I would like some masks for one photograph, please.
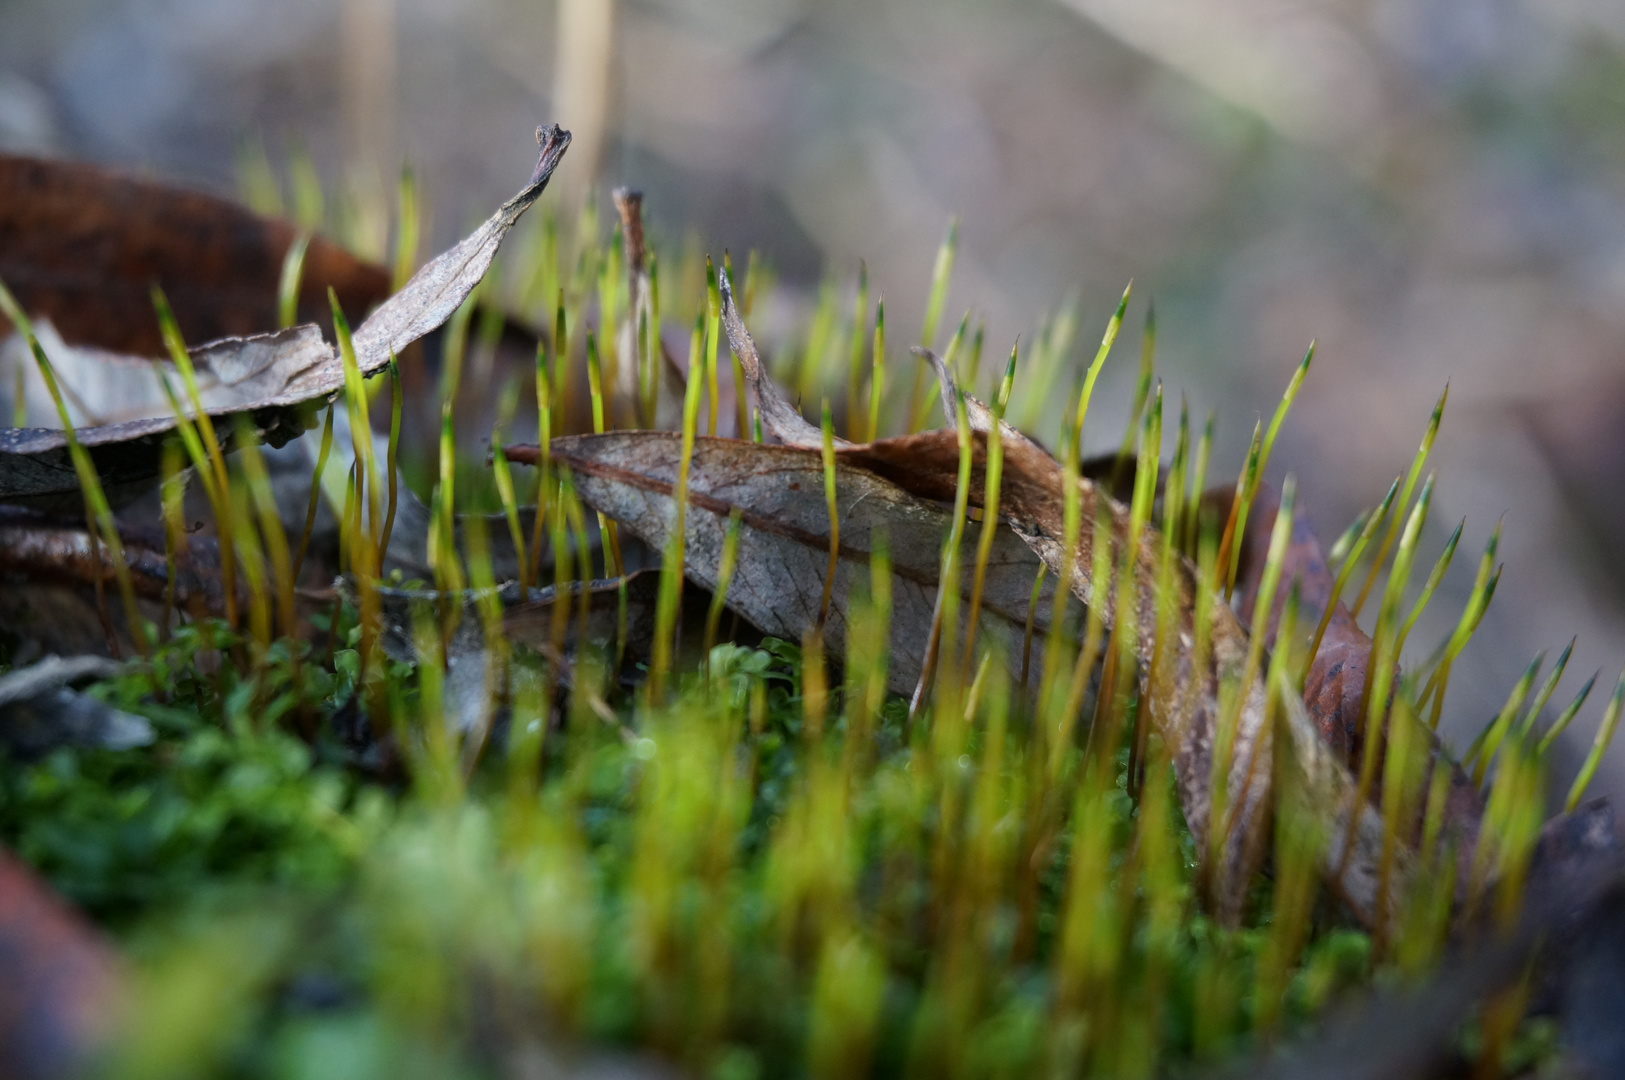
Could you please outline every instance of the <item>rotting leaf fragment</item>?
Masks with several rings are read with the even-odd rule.
[[[830,545],[829,522],[823,499],[823,463],[817,450],[702,437],[695,440],[686,528],[686,573],[710,590],[716,588],[729,512],[739,509],[742,523],[735,574],[726,599],[729,607],[765,633],[796,641],[818,622]],[[940,571],[939,550],[949,514],[940,504],[913,496],[861,467],[838,461],[836,483],[840,522],[840,548],[828,619],[823,623],[826,645],[836,656],[844,644],[854,587],[869,579],[868,557],[879,534],[886,535],[894,577],[889,684],[896,693],[912,691],[924,661]],[[553,460],[570,468],[582,500],[622,523],[652,549],[663,550],[671,527],[680,435],[668,432],[615,432],[562,438],[552,441]],[[984,624],[1006,638],[1013,670],[1020,670],[1023,634],[1039,560],[1011,530],[1000,528],[984,585]],[[1046,587],[1039,617],[1039,630],[1047,628],[1053,590]],[[506,451],[512,461],[536,460],[535,448],[514,447]],[[1072,604],[1069,624],[1081,622],[1081,605]]]

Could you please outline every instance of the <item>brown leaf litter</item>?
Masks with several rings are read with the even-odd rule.
[[[289,222],[259,216],[233,202],[78,163],[0,156],[0,276],[32,318],[51,321],[72,344],[127,356],[161,356],[166,351],[152,307],[151,288],[154,281],[163,287],[183,331],[191,340],[206,341],[252,335],[278,325],[277,298],[283,260],[300,231]],[[327,292],[331,286],[346,311],[364,312],[389,296],[389,275],[383,268],[358,259],[321,236],[311,236],[305,253],[298,311],[301,320],[332,328]],[[0,315],[0,337],[13,327]]]
[[[830,523],[825,507],[823,462],[818,452],[795,446],[767,446],[728,439],[698,437],[689,474],[689,506],[697,511],[687,516],[685,570],[693,580],[715,591],[728,518],[735,509],[742,514],[737,566],[727,597],[728,605],[763,632],[796,641],[819,620],[830,547]],[[912,692],[924,665],[938,587],[940,545],[951,515],[937,502],[916,497],[861,467],[840,459],[835,468],[840,527],[836,577],[823,630],[827,649],[834,656],[844,647],[850,604],[868,584],[870,555],[882,537],[890,553],[894,577],[889,686],[898,693]],[[653,550],[665,550],[671,526],[681,435],[673,432],[611,432],[603,435],[566,437],[552,441],[553,460],[571,469],[580,498],[619,522]],[[1012,669],[1020,670],[1033,581],[1041,565],[1028,547],[1009,529],[999,529],[985,579],[983,607],[986,620],[1005,640]],[[1046,586],[1036,613],[1037,634],[1049,625],[1053,587]],[[535,448],[513,447],[508,454],[517,462],[537,459]],[[1081,607],[1074,604],[1069,622],[1074,631],[1081,622]],[[968,567],[963,585],[968,595],[971,578]]]
[[[205,411],[230,430],[233,417],[246,414],[261,438],[278,446],[306,430],[309,404],[335,395],[345,384],[339,352],[323,340],[319,326],[307,324],[274,333],[222,339],[193,350],[201,370],[211,374],[224,396],[205,401]],[[541,150],[536,167],[524,187],[463,241],[426,264],[401,290],[386,300],[355,329],[353,346],[363,376],[379,372],[406,347],[444,323],[481,280],[506,234],[539,196],[570,143],[570,134],[556,126],[536,129]],[[50,501],[77,494],[78,486],[63,431],[43,428],[0,429],[0,500]],[[151,416],[82,428],[77,434],[110,492],[138,489],[159,474],[163,442],[178,422],[166,409]],[[141,322],[153,323],[149,307]]]

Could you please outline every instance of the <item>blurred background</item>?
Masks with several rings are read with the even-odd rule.
[[[346,207],[385,205],[402,162],[411,163],[430,209],[423,252],[438,251],[517,188],[534,162],[534,125],[558,120],[576,136],[550,198],[565,206],[622,182],[642,188],[655,238],[769,256],[792,302],[759,317],[768,346],[810,313],[822,282],[851,293],[860,259],[886,300],[897,356],[921,322],[936,248],[952,213],[962,224],[946,323],[968,307],[986,321],[990,358],[1073,304],[1079,328],[1057,386],[1028,388],[1041,435],[1055,435],[1045,401],[1066,397],[1127,280],[1136,282],[1130,326],[1097,396],[1090,449],[1113,447],[1128,411],[1145,296],[1157,299],[1160,373],[1197,417],[1217,411],[1215,478],[1238,469],[1256,418],[1268,415],[1311,338],[1320,352],[1271,462],[1271,476],[1298,475],[1301,501],[1327,543],[1408,464],[1441,388],[1451,395],[1433,461],[1441,475],[1423,559],[1430,562],[1457,520],[1468,519],[1461,550],[1444,588],[1412,640],[1419,661],[1454,622],[1489,530],[1505,514],[1504,575],[1489,615],[1453,677],[1446,732],[1459,748],[1494,714],[1530,656],[1580,638],[1555,712],[1593,669],[1603,674],[1559,765],[1559,794],[1580,759],[1625,655],[1625,3],[1596,0],[534,0],[0,0],[0,151],[92,159],[230,195],[264,169],[313,168]],[[388,224],[357,209],[345,233],[364,254],[383,255]],[[1599,789],[1625,792],[1625,746],[1617,747]]]

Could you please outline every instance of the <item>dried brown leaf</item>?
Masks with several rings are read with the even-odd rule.
[[[34,322],[36,336],[48,355],[75,430],[162,416],[170,411],[160,380],[167,377],[178,393],[182,386],[178,372],[170,361],[114,353],[90,346],[68,344],[49,320]],[[207,410],[248,407],[282,390],[296,375],[325,360],[331,351],[316,325],[305,325],[250,338],[228,338],[189,351],[202,403]],[[15,387],[22,382],[25,417],[48,426],[57,422],[56,408],[30,349],[19,334],[0,342],[0,404],[10,416],[16,407]]]
[[[1320,646],[1307,672],[1303,703],[1323,740],[1351,771],[1359,771],[1364,753],[1365,699],[1372,643],[1340,599],[1333,610]],[[1281,586],[1264,630],[1266,647],[1273,649],[1289,582],[1297,581],[1300,590],[1298,624],[1310,636],[1330,603],[1336,579],[1326,564],[1317,533],[1307,515],[1294,515],[1292,537],[1283,560]],[[1442,766],[1450,770],[1450,787],[1444,811],[1444,833],[1453,840],[1462,863],[1461,881],[1464,886],[1485,808],[1482,793],[1462,768],[1448,757],[1438,736],[1413,716],[1430,748],[1429,765],[1422,778],[1422,791],[1431,783],[1433,769]],[[1279,508],[1279,493],[1268,483],[1261,485],[1254,498],[1251,523],[1243,535],[1237,579],[1238,610],[1247,614],[1255,610],[1257,593],[1267,555],[1268,539]],[[1234,489],[1227,485],[1204,494],[1205,502],[1228,508]],[[1372,794],[1374,801],[1381,793],[1381,767],[1379,762]],[[1383,721],[1384,727],[1393,720],[1391,712]],[[1421,828],[1420,819],[1406,832]]]
[[[183,332],[197,342],[255,334],[277,325],[277,294],[283,259],[299,231],[289,222],[261,217],[229,201],[111,172],[87,164],[0,156],[0,276],[30,315],[51,320],[69,343],[135,356],[159,356],[164,350],[149,291],[155,282],[165,290]],[[389,296],[389,274],[384,268],[358,259],[317,235],[306,248],[299,305],[300,319],[331,327],[326,290],[331,286],[348,312],[363,313]],[[0,315],[0,337],[11,327]]]
[[[115,585],[113,567],[103,550],[99,559],[82,522],[66,524],[24,508],[0,506],[0,572],[39,584],[91,585],[99,578],[108,589]],[[177,556],[175,605],[199,617],[220,614],[224,607],[217,545],[211,537],[187,537]],[[123,524],[119,531],[137,599],[160,602],[165,598],[169,578],[162,532]]]
[[[1173,752],[1181,801],[1188,826],[1196,836],[1207,836],[1214,734],[1218,718],[1218,686],[1242,677],[1248,637],[1228,608],[1215,604],[1208,670],[1192,672],[1195,566],[1181,559],[1174,579],[1174,610],[1179,613],[1176,678],[1147,680],[1153,643],[1148,633],[1137,639],[1144,689],[1150,693],[1151,718]],[[1221,916],[1234,919],[1262,856],[1271,782],[1271,730],[1266,724],[1264,684],[1260,678],[1248,687],[1238,720],[1226,795],[1232,821],[1225,840],[1223,865],[1213,869]],[[1063,471],[1053,458],[1028,440],[1006,446],[1000,510],[1017,533],[1052,571],[1059,574],[1063,559]],[[868,469],[929,500],[951,498],[959,451],[954,433],[938,431],[849,448],[840,457]],[[1326,814],[1330,841],[1323,863],[1330,872],[1340,864],[1355,785],[1349,771],[1319,736],[1306,712],[1289,696],[1285,719],[1294,761],[1313,795],[1312,804]],[[1382,836],[1381,821],[1369,807],[1359,810],[1353,850],[1339,888],[1350,909],[1368,923],[1375,917]],[[1155,626],[1160,535],[1148,528],[1134,559],[1137,626]],[[1084,527],[1074,561],[1072,592],[1086,604],[1098,603],[1108,626],[1115,616],[1112,592],[1090,580],[1095,537]],[[1127,536],[1127,508],[1100,493],[1090,481],[1078,480],[1083,522],[1094,521],[1101,498],[1113,524],[1107,541],[1119,546]],[[976,431],[972,499],[979,497],[986,435]],[[1403,856],[1394,881],[1406,876]]]
[[[1215,603],[1206,671],[1193,672],[1195,566],[1181,558],[1175,567],[1173,608],[1178,614],[1174,679],[1148,679],[1154,646],[1152,634],[1137,635],[1143,690],[1149,694],[1151,719],[1174,752],[1180,797],[1189,828],[1199,837],[1207,835],[1219,687],[1243,677],[1248,637],[1230,608]],[[1309,795],[1308,806],[1325,814],[1330,840],[1322,861],[1332,883],[1355,914],[1370,925],[1381,910],[1393,910],[1393,895],[1408,873],[1408,852],[1398,854],[1388,902],[1378,903],[1383,825],[1373,808],[1355,806],[1356,785],[1345,763],[1322,737],[1294,694],[1284,694],[1283,730],[1290,741],[1290,756]],[[1221,865],[1215,868],[1215,894],[1222,918],[1234,921],[1263,852],[1269,805],[1272,730],[1267,720],[1261,679],[1247,688],[1237,717],[1226,795],[1230,811]],[[1006,445],[1000,509],[1050,568],[1059,574],[1064,560],[1064,471],[1051,454],[1017,431],[1012,439],[1001,424]],[[1155,529],[1146,529],[1134,559],[1137,627],[1155,626],[1160,538]],[[1073,592],[1087,603],[1099,603],[1108,626],[1114,620],[1112,591],[1088,580],[1093,562],[1093,530],[1084,529],[1074,561]],[[1089,479],[1078,479],[1082,521],[1094,521],[1102,499],[1113,523],[1107,540],[1115,546],[1127,541],[1127,509]],[[936,468],[900,470],[899,483],[937,485],[935,497],[946,497],[941,486],[949,474],[950,448],[938,434]],[[993,412],[971,395],[964,394],[967,418],[981,440],[992,427]],[[933,362],[946,403],[962,396],[945,364]],[[1253,535],[1267,539],[1269,530],[1260,527]],[[1121,564],[1121,553],[1113,553],[1112,565]],[[1354,847],[1345,857],[1345,837]]]
[[[384,369],[390,357],[446,321],[483,277],[505,235],[540,194],[569,144],[570,134],[554,125],[536,130],[541,150],[536,168],[524,187],[463,241],[426,264],[403,288],[374,311],[354,332],[355,356],[364,375]],[[213,416],[226,419],[246,412],[262,437],[278,446],[304,430],[306,418],[299,406],[334,394],[344,387],[343,365],[336,349],[320,343],[320,330],[311,326],[213,343],[196,350],[214,373],[250,373],[261,396],[205,408]],[[53,429],[16,428],[0,430],[0,500],[47,500],[75,494],[79,486],[67,450],[66,433]],[[87,428],[77,432],[108,487],[116,491],[138,485],[158,475],[163,440],[175,426],[174,416],[159,415]]]
[[[943,360],[931,349],[921,346],[914,346],[911,351],[931,365],[937,377],[944,415],[951,419],[957,412],[956,398],[962,398],[965,405],[968,424],[973,431],[991,433],[995,418],[992,410],[973,395],[961,394],[954,377]],[[1001,438],[1006,446],[1019,446],[1050,455],[1013,425],[1001,419],[998,422]]]
[[[743,515],[737,565],[726,603],[763,632],[795,641],[818,621],[828,560],[830,525],[823,497],[823,465],[818,452],[798,447],[765,445],[702,437],[696,440],[690,475],[690,511],[686,518],[686,570],[691,579],[714,590],[729,513],[737,509]],[[916,498],[851,462],[839,461],[835,470],[841,544],[824,638],[833,656],[843,649],[850,603],[867,588],[870,552],[883,533],[892,557],[894,578],[889,685],[896,692],[912,691],[924,662],[940,572],[939,557],[950,513],[936,502]],[[553,458],[571,469],[582,500],[616,520],[656,551],[665,547],[671,525],[681,435],[665,432],[617,432],[553,440]],[[1012,669],[1019,670],[1025,622],[1039,560],[1012,531],[999,530],[984,582],[983,625],[1007,638]],[[1048,585],[1037,614],[1038,632],[1047,628],[1052,596]],[[513,460],[526,461],[535,451],[517,446],[508,452]],[[1082,608],[1072,606],[1069,625],[1076,626]]]

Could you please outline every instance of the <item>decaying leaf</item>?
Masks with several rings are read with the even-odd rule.
[[[131,356],[160,356],[166,351],[152,309],[151,286],[162,286],[188,339],[206,341],[254,334],[276,326],[278,287],[283,261],[299,230],[288,222],[261,217],[228,200],[176,189],[80,163],[0,156],[0,276],[31,316],[51,321],[70,344]],[[389,296],[389,275],[385,268],[359,260],[320,236],[311,236],[305,253],[299,303],[300,320],[331,326],[327,290],[332,287],[346,311],[361,314]],[[12,328],[0,315],[0,337]]]
[[[105,490],[115,506],[147,490],[159,470],[162,442],[175,425],[161,380],[167,378],[177,394],[184,393],[178,372],[169,361],[122,355],[64,343],[48,321],[35,330],[51,362],[80,441],[89,447]],[[255,404],[280,391],[299,375],[326,361],[333,351],[315,325],[304,325],[273,333],[218,341],[188,351],[198,375],[200,399],[206,411],[218,416],[248,409],[262,438],[278,447],[305,432],[303,413],[282,407],[262,408]],[[0,429],[0,499],[52,507],[73,505],[77,482],[61,430],[49,427]],[[16,385],[22,384],[25,415],[45,421],[55,420],[56,410],[27,342],[15,334],[0,345],[0,399],[11,408]],[[222,445],[230,447],[231,432],[221,431]]]
[[[61,745],[126,749],[151,743],[156,736],[150,722],[71,688],[70,684],[90,678],[105,678],[118,673],[122,667],[100,656],[48,657],[0,677],[0,743],[18,760],[32,760]]]
[[[1145,690],[1149,692],[1150,717],[1173,753],[1181,802],[1188,826],[1196,837],[1208,837],[1215,742],[1220,716],[1219,687],[1243,679],[1248,641],[1229,609],[1215,604],[1207,670],[1194,670],[1194,566],[1180,558],[1171,582],[1178,621],[1172,678],[1150,678],[1155,642],[1148,629],[1134,636]],[[1219,865],[1209,868],[1221,919],[1238,920],[1246,889],[1263,855],[1271,781],[1271,738],[1262,679],[1242,688],[1226,777],[1227,815]],[[1000,420],[1004,459],[999,511],[1043,564],[1058,576],[1066,571],[1064,510],[1066,477],[1059,463],[1043,448]],[[843,450],[842,457],[878,472],[916,494],[941,501],[953,498],[960,453],[957,434],[942,430]],[[1108,627],[1115,619],[1112,583],[1091,581],[1095,541],[1104,540],[1116,549],[1110,565],[1119,565],[1129,534],[1128,509],[1084,479],[1077,480],[1082,523],[1097,522],[1103,509],[1112,524],[1106,536],[1087,526],[1081,529],[1072,562],[1070,587],[1076,597],[1095,609]],[[921,352],[937,372],[945,409],[952,415],[961,400],[976,440],[971,495],[977,502],[986,482],[979,478],[995,414],[973,396],[961,392],[946,366],[926,349]],[[1144,629],[1157,625],[1160,534],[1147,528],[1133,557],[1136,608],[1134,625]],[[1370,896],[1360,870],[1351,868],[1348,900],[1356,910],[1372,911],[1376,887],[1376,858],[1371,860]],[[1324,774],[1327,763],[1316,741],[1303,749],[1305,767]],[[1373,819],[1374,839],[1380,845],[1380,825]],[[1334,781],[1326,776],[1317,791]]]
[[[691,579],[715,590],[728,517],[736,508],[743,515],[736,569],[726,603],[764,633],[795,640],[818,622],[830,549],[830,525],[823,497],[823,464],[818,452],[791,446],[770,446],[703,437],[696,440],[689,480],[691,512],[686,517],[686,570]],[[896,692],[912,692],[924,662],[940,572],[940,549],[950,515],[939,504],[912,496],[860,467],[838,462],[836,482],[840,530],[839,557],[824,636],[832,656],[844,648],[849,606],[868,585],[870,553],[882,535],[890,552],[894,575],[889,686]],[[556,439],[552,445],[553,460],[571,468],[581,499],[619,522],[651,548],[663,550],[670,532],[681,435],[667,432],[614,432]],[[1039,561],[1014,533],[1000,528],[984,581],[983,626],[1007,640],[1013,670],[1021,670],[1024,629]],[[1053,591],[1047,584],[1035,615],[1038,634],[1048,626]],[[515,446],[508,453],[513,460],[532,460],[535,450]],[[1081,607],[1072,605],[1069,626],[1081,623]]]
[[[104,549],[99,560],[82,520],[63,520],[30,508],[0,505],[0,607],[10,616],[0,635],[12,649],[32,654],[106,652],[109,623],[126,655],[139,651],[125,636],[113,568]],[[212,534],[187,535],[177,553],[173,601],[176,608],[194,617],[220,616],[225,608],[218,545]],[[123,521],[118,528],[136,597],[144,618],[159,622],[169,593],[169,575],[162,530]],[[386,574],[398,569],[408,578],[431,576],[424,547],[430,512],[401,482],[396,522],[383,568]],[[518,560],[501,514],[486,518],[487,547],[495,580],[517,578]],[[301,457],[286,477],[291,493],[284,526],[292,537],[301,529],[309,495],[310,466]],[[307,561],[308,579],[336,563],[337,529],[330,517],[318,520]],[[109,594],[110,618],[104,625],[92,591],[98,578]],[[458,515],[453,528],[461,548],[468,515]],[[622,552],[635,566],[642,550],[627,543]],[[525,534],[530,532],[533,508],[520,509]],[[246,606],[251,600],[240,583],[239,606]],[[274,495],[283,478],[272,468]],[[514,588],[504,604],[521,602]],[[299,594],[302,603],[319,594]]]
[[[69,346],[49,320],[34,322],[36,334],[49,359],[76,430],[160,416],[170,411],[159,376],[167,376],[178,393],[182,385],[172,363],[108,352],[91,346]],[[248,407],[281,391],[294,376],[323,361],[331,351],[315,325],[305,325],[255,337],[222,339],[190,351],[201,400],[208,411]],[[15,410],[14,389],[20,383],[24,391],[23,409],[26,416],[55,421],[56,408],[25,339],[15,334],[0,344],[0,402],[11,416]]]
[[[82,523],[66,524],[21,507],[0,507],[0,570],[19,573],[34,581],[51,581],[74,584],[93,584],[98,577],[110,587],[114,581],[111,560],[95,558],[88,535]],[[190,537],[178,553],[174,600],[177,606],[199,615],[218,614],[225,606],[220,581],[218,551],[211,538]],[[125,525],[119,529],[137,598],[162,601],[169,583],[162,533],[151,529]]]
[[[536,168],[524,187],[463,241],[429,262],[403,288],[374,311],[354,332],[356,359],[364,375],[384,369],[390,357],[446,321],[483,277],[505,235],[541,193],[569,144],[570,134],[554,125],[536,130],[541,150]],[[277,446],[305,430],[306,416],[299,406],[332,395],[344,386],[343,366],[337,350],[321,341],[319,328],[308,325],[289,330],[215,342],[192,351],[226,386],[252,380],[252,395],[230,394],[229,402],[205,406],[209,414],[220,419],[246,413],[262,437]],[[0,429],[0,500],[58,500],[79,490],[63,431],[40,428]],[[131,488],[158,475],[163,440],[177,423],[165,410],[165,414],[84,428],[77,433],[110,491]]]
[[[937,378],[945,417],[953,418],[957,413],[957,401],[962,401],[966,409],[967,421],[972,430],[984,433],[991,432],[995,419],[993,411],[973,395],[960,393],[955,379],[944,361],[932,349],[916,346],[910,351],[930,364]],[[1006,446],[1016,446],[1048,456],[1052,456],[1035,442],[1008,422],[999,419],[998,424],[1001,438]]]
[[[1305,707],[1324,741],[1352,771],[1361,768],[1367,671],[1373,644],[1340,600],[1328,620],[1326,633],[1308,670],[1304,694]],[[1307,517],[1300,514],[1293,517],[1291,541],[1282,563],[1282,584],[1263,631],[1267,648],[1273,649],[1288,582],[1297,581],[1299,588],[1299,626],[1317,627],[1331,599],[1336,577],[1328,570],[1316,531]],[[1444,833],[1453,839],[1464,869],[1470,864],[1484,812],[1483,794],[1456,762],[1450,760],[1436,734],[1414,717],[1409,720],[1420,727],[1430,749],[1429,763],[1421,780],[1423,791],[1431,781],[1432,769],[1442,766],[1450,770],[1450,786],[1444,813]],[[1243,534],[1236,588],[1241,612],[1253,612],[1267,554],[1267,541],[1279,508],[1279,496],[1272,486],[1263,483],[1255,495],[1252,507],[1253,522]],[[1234,489],[1227,486],[1206,493],[1203,500],[1228,508]],[[1373,798],[1381,789],[1380,781],[1373,784]],[[1383,724],[1392,723],[1391,711]],[[1468,875],[1461,874],[1463,889]]]
[[[1224,681],[1241,680],[1248,640],[1228,609],[1215,605],[1209,671],[1192,671],[1194,568],[1181,560],[1174,578],[1179,650],[1174,678],[1142,680],[1151,694],[1151,716],[1174,755],[1181,801],[1188,825],[1197,837],[1207,836],[1215,733],[1219,722],[1219,687]],[[1271,733],[1266,724],[1264,683],[1259,678],[1247,688],[1236,724],[1226,798],[1230,809],[1222,866],[1214,868],[1215,893],[1225,919],[1237,918],[1246,886],[1261,857],[1270,786]],[[1006,446],[1000,508],[1017,535],[1053,574],[1061,574],[1064,558],[1064,479],[1060,465],[1034,444],[1022,440]],[[958,437],[951,431],[936,431],[850,448],[839,453],[842,459],[874,471],[920,497],[941,500],[952,498],[959,457]],[[1111,584],[1091,581],[1095,532],[1087,525],[1081,530],[1070,583],[1074,595],[1086,605],[1097,605],[1107,627],[1117,617]],[[1160,535],[1147,529],[1134,559],[1136,626],[1155,627]],[[1119,549],[1128,536],[1128,510],[1080,479],[1081,521],[1094,522],[1103,506],[1113,523],[1107,541]],[[985,433],[977,430],[971,490],[976,499],[984,486],[980,475],[986,452]],[[1149,671],[1154,643],[1149,631],[1136,637],[1142,671]],[[1370,897],[1349,897],[1356,909],[1369,904]]]
[[[1361,758],[1358,733],[1364,723],[1360,713],[1372,639],[1363,632],[1341,600],[1334,608],[1325,634],[1306,681],[1305,702],[1327,742],[1354,768]],[[1309,519],[1301,513],[1294,515],[1290,542],[1282,561],[1282,588],[1278,590],[1263,633],[1266,647],[1273,648],[1289,582],[1297,581],[1299,589],[1299,622],[1313,629],[1318,623],[1331,599],[1335,578],[1326,565],[1318,537]],[[1241,538],[1236,581],[1237,608],[1245,613],[1253,612],[1267,556],[1268,537],[1278,511],[1279,496],[1271,484],[1261,483],[1253,498],[1251,522]],[[1226,514],[1234,494],[1234,485],[1224,485],[1203,493],[1204,504]]]
[[[483,278],[504,238],[525,211],[537,200],[567,149],[572,135],[557,125],[537,128],[536,136],[540,149],[538,162],[524,187],[463,241],[424,265],[401,291],[392,296],[356,330],[354,340],[358,362],[366,375],[383,369],[392,355],[445,322]],[[342,385],[342,373],[335,354],[330,369],[312,377],[309,390],[302,387],[288,391],[307,395],[330,392]]]

